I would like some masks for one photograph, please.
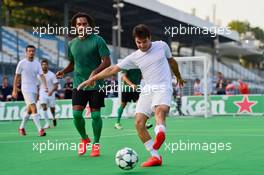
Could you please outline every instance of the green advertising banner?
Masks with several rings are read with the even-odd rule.
[[[264,114],[264,95],[244,95],[246,96],[238,95],[232,96],[210,96],[206,105],[203,96],[186,96],[182,97],[182,112],[188,115],[196,116],[204,114],[205,106],[208,106],[208,110],[211,115],[238,115],[251,114],[255,115]],[[23,115],[25,111],[25,102],[0,102],[0,120],[20,120]],[[71,100],[57,100],[56,105],[56,118],[72,118],[72,109]],[[102,110],[102,117],[116,117],[119,104],[118,98],[106,98],[105,101],[105,106]],[[127,105],[124,111],[124,117],[133,117],[135,114],[135,108],[136,104],[131,103]],[[173,99],[170,114],[170,115],[175,116],[179,114],[176,108],[176,104]],[[90,110],[88,105],[84,112],[84,116],[88,118],[90,117]],[[43,111],[40,109],[38,103],[38,108],[41,115]]]
[[[1,102],[0,105],[0,120],[20,120],[23,115],[25,111],[26,107],[24,102]],[[71,100],[57,100],[56,103],[56,118],[72,118],[72,107]],[[118,104],[118,99],[110,99],[110,98],[105,100],[105,107],[101,109],[103,110],[101,112],[103,117],[110,117],[115,115],[113,110],[117,109]],[[88,105],[84,111],[83,115],[87,117],[87,118],[90,117],[90,110]],[[37,104],[39,113],[43,116],[42,114],[43,112],[41,109],[39,104]],[[49,115],[51,119],[51,114],[49,111]]]
[[[207,103],[208,110],[211,115],[232,115],[253,114],[264,114],[264,96],[262,95],[247,95],[241,96],[243,95],[222,96],[218,95],[220,96],[210,96],[208,99],[208,105]],[[191,96],[187,97],[183,97],[182,100],[182,111],[187,114],[190,115],[197,115],[201,114],[205,110],[205,106],[204,97],[202,96]]]

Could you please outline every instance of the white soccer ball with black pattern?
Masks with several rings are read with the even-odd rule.
[[[130,170],[134,168],[138,162],[138,156],[136,152],[133,149],[126,147],[120,150],[116,153],[115,159],[117,166],[124,170]]]

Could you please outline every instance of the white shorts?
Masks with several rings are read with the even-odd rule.
[[[49,96],[46,94],[44,94],[40,93],[40,97],[39,98],[40,104],[46,104],[48,108],[49,107],[55,107],[55,95]]]
[[[155,112],[155,107],[158,105],[166,105],[170,107],[171,106],[172,96],[172,90],[168,89],[169,90],[164,90],[160,91],[145,93],[141,93],[138,101],[136,107],[136,113],[142,113],[151,118],[152,112]]]
[[[27,106],[32,104],[36,104],[37,100],[37,96],[36,93],[30,92],[22,92],[24,99],[25,102]]]

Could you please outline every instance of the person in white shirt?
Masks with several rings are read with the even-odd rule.
[[[141,92],[136,108],[136,112],[135,123],[138,135],[148,151],[151,153],[151,157],[140,166],[146,167],[153,166],[162,166],[162,158],[157,151],[161,146],[165,139],[165,119],[167,114],[168,114],[172,98],[172,87],[171,68],[177,79],[178,84],[182,86],[185,82],[181,77],[177,62],[173,58],[169,47],[164,41],[159,41],[151,42],[151,35],[147,26],[143,24],[140,24],[133,29],[133,34],[138,50],[128,56],[118,64],[114,65],[91,77],[79,85],[78,90],[82,89],[84,87],[93,85],[96,80],[103,79],[117,73],[123,69],[134,69],[138,68],[141,70],[145,83],[145,85]],[[154,130],[156,135],[155,137],[155,141],[152,140],[145,126],[146,123],[153,111],[155,113],[156,125]]]
[[[57,79],[55,74],[49,70],[49,66],[48,61],[47,59],[43,59],[41,62],[41,66],[46,80],[49,91],[50,92],[45,92],[45,85],[40,80],[39,95],[39,100],[44,113],[44,118],[46,123],[44,127],[44,129],[50,128],[48,113],[48,109],[49,107],[53,118],[53,124],[54,128],[57,124],[57,122],[55,116],[55,92],[57,91],[58,87],[58,79]]]
[[[26,135],[25,126],[25,124],[29,117],[31,115],[36,126],[39,134],[39,136],[45,136],[46,134],[43,128],[41,128],[40,121],[40,117],[37,111],[36,103],[37,99],[37,93],[38,87],[37,89],[38,81],[38,76],[39,74],[43,83],[44,83],[45,91],[48,92],[48,90],[46,80],[43,74],[40,63],[38,61],[34,60],[35,52],[36,48],[32,45],[28,45],[26,48],[26,58],[20,61],[19,62],[17,66],[15,75],[14,79],[12,96],[16,99],[18,94],[17,89],[17,84],[20,79],[21,79],[22,92],[25,102],[27,106],[27,111],[26,111],[24,116],[23,116],[21,124],[19,128],[19,132],[22,136]]]
[[[194,96],[201,96],[202,94],[202,90],[201,83],[200,79],[196,78],[198,79],[195,79],[195,82],[193,88],[194,94],[193,92]]]

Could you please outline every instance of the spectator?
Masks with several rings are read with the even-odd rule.
[[[236,86],[229,80],[227,80],[226,93],[226,95],[234,95],[235,93]]]
[[[10,86],[8,82],[8,78],[7,77],[3,77],[2,81],[2,85],[0,87],[0,99],[1,101],[5,101],[10,100],[11,95],[12,91],[12,86]],[[9,99],[7,98],[8,96],[9,98]]]
[[[118,88],[117,84],[118,86],[118,80],[117,82],[116,76],[112,76],[109,80],[108,78],[106,82],[107,86],[107,88],[106,86],[108,94],[106,94],[108,98],[109,97],[118,97]]]
[[[20,101],[24,101],[24,99],[21,89],[21,79],[19,79],[18,82],[17,86],[17,90],[18,94],[17,95],[17,99],[15,100]]]
[[[64,98],[67,99],[72,99],[73,85],[72,78],[68,76],[67,78],[66,76],[66,82],[64,86]]]
[[[198,96],[202,95],[202,89],[200,79],[196,78],[198,79],[195,79],[194,87],[193,88],[195,97],[196,96]]]
[[[200,83],[201,89],[201,94],[204,95],[205,94],[204,91],[205,93],[205,88],[204,88],[206,82],[207,85],[207,95],[211,95],[213,92],[213,82],[212,77],[211,79],[208,75],[207,80],[207,82],[204,81],[206,80],[202,79]]]
[[[64,91],[64,87],[63,89],[60,83],[58,85],[58,89],[56,93],[55,94],[56,99],[64,99],[64,94],[65,96]],[[60,81],[60,80],[59,79],[59,81]]]
[[[227,84],[225,79],[224,78],[222,73],[221,72],[217,72],[217,76],[216,89],[216,94],[219,95],[224,95],[226,94],[225,89],[226,91],[226,86]]]
[[[243,80],[238,80],[239,84],[238,89],[241,95],[242,94],[249,94],[249,89],[248,84],[242,81]]]

